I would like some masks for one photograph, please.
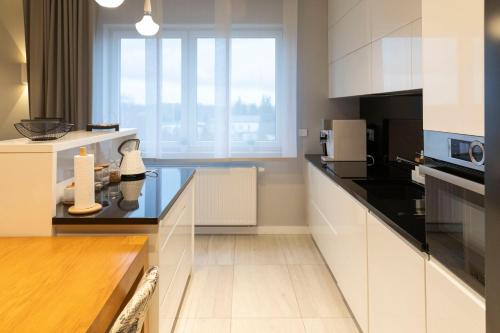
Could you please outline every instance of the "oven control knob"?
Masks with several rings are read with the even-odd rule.
[[[485,151],[484,144],[478,141],[475,141],[470,144],[469,151],[469,155],[471,162],[475,165],[480,166],[484,165],[485,159]]]

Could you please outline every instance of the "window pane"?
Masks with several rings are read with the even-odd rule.
[[[253,145],[260,141],[272,142],[277,140],[276,111],[276,40],[272,38],[233,38],[231,48],[231,122],[230,126],[232,142]]]
[[[197,38],[197,92],[196,115],[196,132],[198,141],[213,141],[215,137],[215,38]]]
[[[121,39],[120,86],[120,122],[123,127],[136,128],[140,131],[144,131],[146,127],[146,84],[145,61],[146,55],[144,39]]]
[[[180,141],[182,134],[181,128],[182,124],[182,112],[183,114],[182,95],[182,40],[178,38],[162,39],[162,52],[161,105],[161,141]]]

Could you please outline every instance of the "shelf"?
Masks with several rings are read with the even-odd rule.
[[[0,141],[0,153],[51,153],[70,149],[97,143],[104,141],[135,135],[137,134],[137,129],[122,129],[118,132],[112,131],[98,131],[94,132],[80,131],[71,132],[62,138],[54,141],[38,142],[33,142],[26,138],[15,139],[13,140]]]

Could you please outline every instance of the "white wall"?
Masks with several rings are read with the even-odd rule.
[[[0,97],[0,140],[10,139],[20,136],[12,125],[16,122],[29,117],[28,100],[28,87],[21,84],[21,63],[26,63],[26,57],[24,31],[24,22],[22,4],[23,0],[0,0]]]
[[[298,69],[298,120],[299,128],[306,128],[310,131],[308,137],[299,138],[298,151],[299,158],[264,162],[258,163],[265,168],[265,172],[259,174],[258,203],[258,221],[260,226],[300,226],[306,224],[306,216],[304,170],[305,163],[303,156],[308,153],[321,153],[321,147],[319,141],[320,119],[325,118],[359,118],[359,99],[328,100],[328,57],[327,0],[299,0]]]

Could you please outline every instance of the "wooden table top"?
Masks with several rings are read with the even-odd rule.
[[[104,332],[110,325],[126,299],[127,295],[147,266],[147,237],[139,236],[125,236],[123,237],[80,237],[0,238],[0,332]]]

